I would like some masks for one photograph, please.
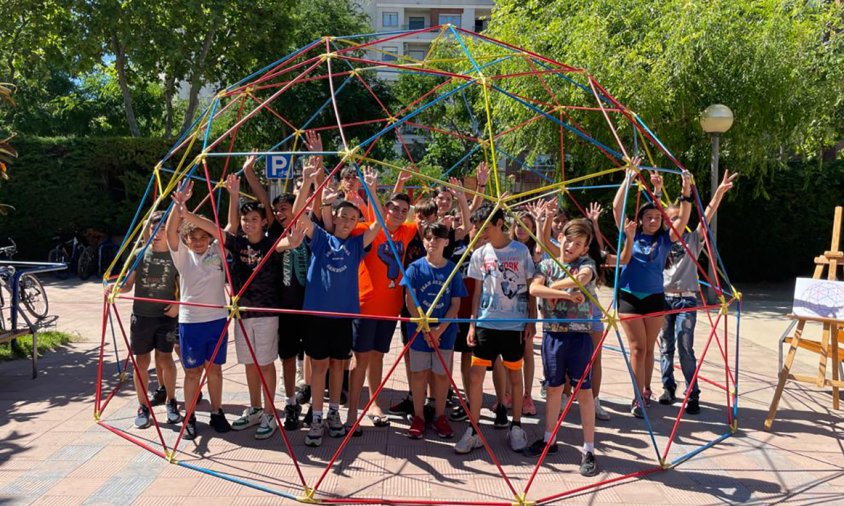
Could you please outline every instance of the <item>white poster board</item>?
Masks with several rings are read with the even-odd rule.
[[[797,278],[794,295],[793,315],[811,318],[815,317],[844,320],[844,282],[805,278]]]

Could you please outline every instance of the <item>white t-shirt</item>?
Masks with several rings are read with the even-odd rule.
[[[217,305],[222,307],[215,308],[181,305],[179,309],[179,323],[202,323],[228,317],[228,310],[221,306],[227,305],[227,299],[225,291],[225,275],[222,256],[217,241],[211,243],[204,255],[198,255],[182,242],[176,251],[171,250],[172,259],[179,273],[180,302],[210,304]]]
[[[530,252],[525,245],[517,241],[512,241],[505,247],[498,250],[487,244],[473,252],[469,265],[468,276],[482,282],[482,289],[477,326],[491,329],[520,331],[524,329],[526,323],[513,321],[495,321],[499,319],[528,319],[528,286],[534,275],[535,266]]]

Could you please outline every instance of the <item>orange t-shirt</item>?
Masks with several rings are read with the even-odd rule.
[[[402,275],[400,265],[408,244],[418,231],[415,223],[402,223],[396,230],[391,233],[391,238],[398,250],[400,261],[397,262],[383,229],[377,235],[359,268],[359,296],[361,315],[398,316],[403,305],[404,290],[400,283]],[[357,225],[352,235],[362,234],[371,224],[363,222]]]

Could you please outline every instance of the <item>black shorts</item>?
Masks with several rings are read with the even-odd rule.
[[[652,294],[640,299],[631,293],[624,291],[619,291],[618,314],[630,314],[645,315],[664,311],[666,307],[664,293]]]
[[[475,335],[476,345],[473,350],[472,366],[491,367],[500,354],[503,365],[509,370],[518,370],[522,367],[524,352],[524,331],[490,329],[476,326]]]
[[[278,352],[279,358],[283,360],[295,357],[302,353],[304,349],[303,344],[305,340],[308,327],[308,316],[302,314],[286,313],[279,313],[278,342]]]
[[[399,326],[400,326],[401,335],[402,339],[402,344],[405,345],[408,343],[409,336],[408,335],[408,322],[401,321]],[[400,316],[405,317],[410,317],[410,314],[406,307],[403,307],[401,311]]]
[[[350,359],[352,355],[352,318],[309,317],[307,328],[307,337],[304,343],[305,354],[315,360],[329,359],[344,360]]]
[[[454,351],[463,353],[466,352],[471,352],[472,348],[468,346],[467,337],[470,326],[470,322],[462,322],[458,323],[452,323],[458,325],[458,331],[457,336],[454,347]]]
[[[130,346],[134,355],[141,355],[150,353],[154,350],[164,353],[171,353],[179,341],[178,318],[165,316],[157,317],[138,316],[133,314],[131,318],[130,333]]]
[[[385,354],[389,352],[397,320],[357,318],[353,320],[353,351],[360,353],[375,351]]]

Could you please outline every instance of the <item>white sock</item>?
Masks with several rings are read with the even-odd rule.
[[[329,411],[338,411],[339,409],[339,404],[337,403],[329,403]]]
[[[312,416],[314,422],[318,422],[322,420],[323,416],[323,412],[321,411],[313,411]]]
[[[286,404],[292,406],[296,406],[297,404],[296,397],[294,396],[290,396],[292,397],[288,397],[286,401]]]
[[[585,442],[583,446],[583,450],[584,454],[589,452],[594,453],[594,444],[590,442]]]
[[[551,438],[552,434],[552,432],[545,431],[543,441],[547,443]]]

